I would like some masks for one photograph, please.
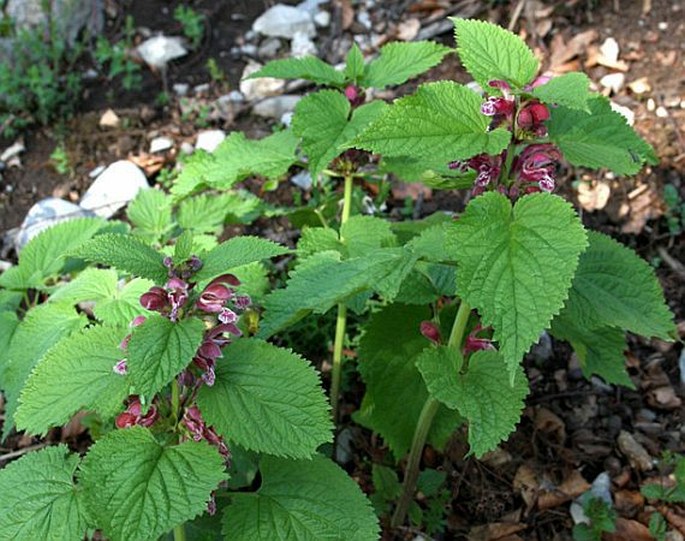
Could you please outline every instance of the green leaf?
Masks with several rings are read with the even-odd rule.
[[[457,45],[457,51],[463,65],[479,85],[484,89],[488,89],[488,83],[493,80],[503,80],[516,87],[522,87],[532,82],[539,68],[539,63],[530,49],[520,37],[494,24],[482,21],[457,18],[451,18],[455,25],[455,37]]]
[[[84,538],[88,524],[84,511],[83,496],[74,484],[73,477],[79,462],[78,455],[70,454],[65,445],[59,445],[28,454],[0,470],[0,493],[4,494],[0,501],[0,539],[10,541],[78,541]]]
[[[163,263],[163,257],[151,247],[139,240],[127,235],[109,234],[103,234],[89,240],[73,251],[74,256],[96,263],[107,265],[134,275],[150,279],[158,283],[166,282],[168,272]]]
[[[59,223],[41,232],[26,245],[20,254],[18,266],[10,268],[0,276],[0,286],[10,289],[19,289],[40,288],[45,278],[59,274],[65,264],[68,254],[93,236],[103,227],[104,221],[99,218],[80,218]]]
[[[57,304],[42,304],[30,310],[15,330],[3,363],[0,363],[0,382],[5,392],[5,418],[2,435],[3,439],[8,436],[14,424],[14,415],[17,408],[19,396],[31,372],[41,361],[47,352],[64,338],[86,325],[87,321],[86,317],[76,313],[73,307]]]
[[[379,433],[388,444],[394,456],[399,459],[408,451],[423,405],[428,397],[428,393],[415,363],[417,357],[430,343],[420,332],[420,322],[430,319],[431,315],[427,307],[421,307],[393,304],[374,314],[369,323],[361,340],[359,352],[359,371],[367,388],[360,409],[354,416],[356,422]],[[442,405],[429,432],[428,440],[436,447],[442,447],[458,425],[459,415]]]
[[[93,311],[96,318],[104,323],[127,325],[138,315],[147,315],[151,312],[142,307],[139,301],[140,296],[155,284],[149,280],[136,278],[122,286],[116,271],[112,269],[87,268],[73,280],[55,290],[47,302],[55,302],[75,304],[86,301],[91,301],[95,303]]]
[[[4,289],[0,289],[0,312],[10,311],[11,312],[15,312],[20,305],[23,299],[23,295],[22,291],[15,291]]]
[[[184,199],[180,204],[178,209],[177,222],[181,228],[198,233],[220,233],[227,216],[230,214],[240,221],[258,209],[260,204],[260,199],[244,199],[240,193],[234,192],[217,194],[204,194]]]
[[[340,233],[341,241],[346,250],[345,255],[349,258],[362,257],[382,247],[390,247],[396,245],[395,236],[391,229],[390,222],[376,217],[359,215],[350,217],[348,221],[341,226]]]
[[[370,504],[356,483],[338,466],[328,459],[317,456],[311,460],[292,461],[270,457],[263,457],[260,464],[262,483],[257,493],[234,493],[224,515],[223,533],[227,541],[267,541],[296,539],[300,541],[374,541],[379,538],[379,525]]]
[[[329,413],[329,406],[321,388],[318,375],[308,362],[292,352],[255,339],[242,339],[224,348],[224,356],[216,364],[216,380],[213,386],[203,386],[198,393],[198,404],[208,424],[213,425],[222,436],[237,443],[246,449],[284,457],[303,458],[311,457],[322,443],[332,441],[332,426]]]
[[[127,208],[127,216],[135,227],[133,234],[148,242],[154,243],[159,241],[164,234],[168,231],[172,223],[172,203],[171,198],[161,191],[156,189],[149,189],[145,190],[140,190],[136,196],[130,203]]]
[[[541,101],[548,104],[554,104],[566,107],[570,109],[576,109],[589,112],[588,101],[590,97],[589,88],[590,81],[586,74],[578,72],[571,72],[553,78],[545,84],[535,88],[531,93]]]
[[[51,427],[64,425],[79,410],[95,411],[107,420],[121,410],[123,401],[128,395],[130,384],[127,377],[113,372],[113,366],[125,356],[119,345],[126,333],[125,329],[106,326],[93,326],[71,335],[62,340],[48,352],[29,377],[19,399],[19,405],[16,415],[17,428],[26,430],[32,434],[45,434]]]
[[[590,242],[588,249],[582,254],[569,295],[566,312],[578,327],[593,328],[604,326],[613,326],[649,337],[658,337],[665,340],[670,340],[675,329],[672,314],[665,302],[662,290],[651,266],[633,251],[605,235],[595,232],[588,232],[588,238]]]
[[[295,151],[299,142],[291,130],[284,130],[259,140],[248,140],[242,132],[232,132],[217,148],[213,154],[203,153],[196,153],[186,161],[183,169],[170,190],[175,197],[181,197],[189,194],[202,185],[220,189],[228,189],[241,180],[253,174],[263,176],[269,179],[277,179],[285,174],[296,159]]]
[[[573,165],[594,168],[608,168],[620,175],[636,174],[645,163],[657,163],[654,151],[628,124],[621,114],[612,110],[608,99],[602,96],[596,96],[587,101],[590,113],[560,106],[552,111],[548,127],[550,140],[558,146],[565,158]]]
[[[194,518],[205,510],[211,493],[225,477],[223,459],[216,450],[204,442],[188,441],[179,445],[169,446],[160,445],[149,430],[137,427],[110,432],[91,447],[81,466],[81,481],[88,510],[94,521],[112,541],[152,541],[176,526]]]
[[[515,376],[520,359],[538,339],[540,334],[563,307],[581,254],[587,245],[585,230],[570,204],[557,196],[541,193],[522,197],[513,208],[507,197],[495,192],[489,192],[472,200],[454,227],[453,238],[457,245],[458,280],[457,289],[459,295],[480,312],[483,326],[492,326],[511,377]]]
[[[216,247],[203,257],[203,266],[195,276],[196,281],[208,280],[227,272],[231,269],[240,266],[289,253],[289,249],[273,242],[268,240],[250,236],[241,236],[232,238]]]
[[[286,288],[274,291],[265,298],[264,305],[266,311],[260,326],[259,337],[266,338],[296,322],[312,312],[323,314],[334,306],[361,292],[378,287],[382,280],[398,268],[398,264],[404,255],[401,250],[383,249],[361,258],[342,260],[340,253],[330,251],[317,253],[299,263],[295,270],[291,272]]]
[[[256,72],[248,76],[247,79],[263,77],[270,77],[282,79],[303,79],[311,81],[317,84],[333,86],[340,86],[344,84],[345,80],[345,76],[342,72],[338,71],[332,66],[314,56],[307,56],[300,58],[291,58],[274,60],[269,62]]]
[[[15,312],[6,311],[8,312],[0,312],[0,376],[2,375],[3,369],[2,368],[6,361],[4,356],[8,350],[14,334],[20,322]],[[0,377],[0,389],[2,388],[2,380]]]
[[[194,318],[186,318],[174,323],[167,318],[157,315],[152,315],[143,324],[133,329],[132,334],[128,347],[128,367],[131,381],[139,393],[149,396],[156,394],[190,363],[202,341],[205,326],[201,320]]]
[[[364,74],[365,66],[364,57],[357,43],[355,42],[350,49],[346,57],[346,63],[344,71],[344,75],[346,79],[356,84],[363,75]]]
[[[360,82],[361,86],[381,89],[393,85],[399,85],[421,74],[440,63],[446,54],[453,52],[451,48],[442,45],[431,41],[419,41],[415,42],[394,42],[384,45],[380,50],[380,55],[368,65]]]
[[[469,421],[469,436],[470,452],[479,457],[492,450],[513,431],[520,419],[528,389],[526,378],[522,368],[517,365],[514,385],[510,385],[508,372],[503,357],[496,351],[478,351],[470,357],[466,374],[460,373],[463,360],[457,350],[443,347],[425,349],[415,362],[422,375],[432,397],[451,408],[456,410]]]
[[[412,158],[404,156],[397,157],[383,157],[378,169],[384,173],[391,173],[404,182],[419,182],[429,187],[437,189],[466,189],[473,186],[476,175],[473,169],[463,173],[449,168],[449,162],[442,160],[432,160],[428,158]]]
[[[507,146],[511,137],[510,131],[499,128],[488,132],[489,119],[480,113],[482,98],[464,86],[448,81],[422,84],[415,94],[398,100],[390,107],[354,141],[354,145],[387,156],[403,156],[422,159],[428,156],[432,162],[442,160],[446,163],[455,160],[465,159],[481,153],[498,154]]]
[[[635,387],[626,370],[624,352],[628,349],[624,331],[608,326],[602,326],[594,328],[579,326],[566,315],[566,310],[552,321],[551,333],[554,337],[569,342],[577,355],[584,376],[589,379],[594,375],[601,377],[606,383],[620,385],[633,389]]]
[[[293,131],[302,138],[302,146],[310,161],[309,168],[313,176],[320,172],[349,145],[355,137],[383,112],[387,105],[381,101],[375,101],[357,108],[353,110],[350,117],[351,105],[343,94],[334,90],[324,90],[310,94],[299,101],[295,108],[292,127]]]
[[[326,251],[336,251],[342,254],[342,246],[338,234],[333,228],[313,227],[304,226],[302,229],[300,238],[297,244],[297,253],[301,259],[319,252]]]

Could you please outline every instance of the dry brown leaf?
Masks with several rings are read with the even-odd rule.
[[[580,473],[575,469],[556,490],[540,493],[538,500],[538,508],[542,510],[555,508],[579,496],[589,490],[591,486]]]
[[[513,480],[513,489],[521,495],[527,507],[527,511],[530,511],[535,505],[540,486],[535,472],[532,467],[531,467],[523,463],[518,469]]]
[[[673,387],[669,385],[653,389],[648,393],[647,398],[648,403],[653,407],[665,410],[671,410],[679,408],[682,406],[682,400],[677,396]]]
[[[535,429],[547,434],[552,434],[557,442],[562,443],[565,441],[566,437],[565,423],[561,418],[551,411],[543,407],[539,407],[536,411],[534,421]]]
[[[614,493],[614,505],[619,514],[626,516],[635,516],[637,512],[643,508],[645,501],[644,497],[638,491],[630,490],[620,490]]]
[[[557,34],[552,40],[550,47],[551,52],[550,59],[550,69],[557,71],[557,67],[564,64],[585,52],[589,45],[598,38],[598,32],[595,30],[589,30],[576,35],[566,43],[561,34]]]
[[[654,466],[652,458],[644,447],[637,441],[633,435],[622,429],[617,439],[617,444],[619,449],[629,461],[633,467],[641,471],[650,471]]]
[[[685,535],[685,517],[679,514],[675,511],[665,506],[661,506],[657,509],[675,529],[676,528],[681,534]]]
[[[646,526],[634,520],[626,519],[622,517],[618,517],[615,523],[616,527],[616,531],[612,533],[604,533],[602,539],[605,541],[652,541],[654,539]]]
[[[341,24],[342,30],[348,30],[354,21],[354,9],[351,0],[339,0],[341,11]]]
[[[421,196],[425,200],[430,200],[432,197],[432,189],[420,183],[411,183],[397,182],[392,188],[392,196],[401,200],[408,198],[415,200]]]
[[[584,210],[591,212],[602,209],[606,206],[611,194],[611,189],[609,184],[604,181],[593,181],[591,182],[581,182],[578,184],[577,193],[578,202]]]
[[[414,39],[418,33],[421,28],[421,24],[418,18],[410,18],[400,23],[397,27],[397,31],[396,35],[399,40],[406,41],[410,41]]]
[[[504,541],[511,538],[512,535],[527,528],[527,525],[522,523],[514,523],[499,522],[486,525],[476,526],[471,529],[468,537],[469,541]]]
[[[143,170],[148,177],[160,171],[163,167],[165,163],[165,156],[153,155],[143,152],[137,155],[130,155],[126,158],[135,164]]]
[[[71,419],[61,430],[60,441],[64,443],[73,438],[85,432],[86,428],[81,424],[81,420],[89,413],[86,412],[79,412],[71,418]]]

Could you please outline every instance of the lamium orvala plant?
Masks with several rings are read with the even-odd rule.
[[[557,172],[564,163],[630,175],[656,160],[653,151],[579,72],[550,77],[540,74],[538,59],[519,37],[485,21],[455,19],[457,55],[481,91],[449,81],[430,82],[390,104],[372,97],[375,89],[398,85],[436,65],[453,50],[431,42],[386,45],[370,63],[355,45],[342,72],[313,57],[273,61],[252,76],[308,79],[320,86],[298,102],[291,127],[254,142],[235,132],[213,153],[191,157],[168,195],[151,189],[131,204],[128,224],[86,218],[60,224],[37,236],[22,252],[18,265],[0,277],[0,387],[6,396],[4,438],[15,428],[40,435],[80,414],[94,442],[82,457],[61,445],[33,452],[0,470],[0,539],[81,539],[96,528],[113,540],[157,539],[171,531],[177,541],[198,532],[231,540],[307,539],[372,540],[379,537],[378,519],[357,484],[323,452],[342,416],[338,411],[348,310],[362,321],[357,366],[366,391],[351,420],[379,434],[404,474],[394,509],[380,496],[379,514],[392,510],[389,527],[402,527],[408,514],[418,524],[423,510],[414,499],[425,444],[440,448],[464,425],[471,453],[479,458],[506,439],[519,421],[529,389],[522,360],[544,331],[572,345],[586,377],[599,376],[610,384],[634,386],[624,366],[625,332],[671,340],[675,326],[651,267],[633,252],[604,234],[586,230],[570,203],[558,195]],[[235,237],[218,244],[216,237],[228,215],[214,202],[255,203],[231,191],[246,176],[263,176],[271,186],[294,169],[307,170],[323,192],[340,179],[342,206],[311,206],[295,251],[257,237]],[[381,193],[390,176],[439,189],[468,189],[468,205],[459,217],[438,213],[420,221],[393,222],[366,214],[355,195],[375,183]],[[329,403],[315,369],[298,354],[265,341],[304,318],[337,309]],[[284,287],[270,292],[263,261],[288,254],[295,261]],[[373,464],[374,477],[396,475],[387,465]],[[268,210],[303,217],[303,211]]]

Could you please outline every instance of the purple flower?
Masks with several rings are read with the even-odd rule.
[[[228,308],[223,308],[218,316],[219,321],[224,324],[230,324],[234,323],[238,320],[238,316],[235,312]]]
[[[113,366],[113,372],[119,375],[125,375],[128,373],[127,366],[127,359],[123,359],[119,361]]]
[[[251,299],[249,295],[236,295],[234,299],[235,306],[239,310],[244,310],[248,308],[252,303]]]
[[[352,106],[352,107],[356,107],[364,103],[365,96],[362,90],[354,85],[348,85],[344,90],[344,94]]]
[[[538,136],[545,136],[547,133],[547,129],[543,122],[549,119],[550,115],[549,110],[545,105],[537,101],[533,101],[526,104],[519,112],[517,116],[517,124],[519,128],[525,131],[530,132]]]
[[[173,277],[166,283],[165,287],[168,292],[168,299],[171,305],[171,311],[169,315],[169,319],[174,322],[178,319],[178,314],[180,310],[184,305],[188,299],[188,283],[178,278]]]
[[[208,427],[205,422],[197,405],[192,405],[185,410],[181,423],[185,426],[193,440],[198,441],[205,440],[212,445],[217,447],[219,453],[227,459],[230,457],[230,453],[222,437],[218,435],[212,427]]]
[[[542,190],[548,192],[554,191],[555,185],[555,181],[554,176],[556,172],[557,165],[561,158],[561,154],[559,150],[551,144],[534,144],[528,146],[524,150],[516,159],[513,167],[516,172],[519,179],[525,183],[531,183],[524,188],[525,193],[529,193]]]
[[[222,311],[226,302],[230,300],[233,296],[233,290],[222,283],[210,283],[203,291],[196,303],[196,307],[201,310],[210,313],[218,313]]]
[[[149,291],[143,294],[140,298],[140,304],[145,308],[149,310],[160,312],[164,310],[168,306],[169,302],[167,292],[162,288],[158,286],[153,286]]]
[[[514,107],[514,101],[510,99],[502,97],[489,97],[481,106],[481,113],[487,116],[493,116],[500,115],[503,117],[508,117],[513,113]]]
[[[131,395],[128,400],[128,407],[124,412],[117,416],[115,423],[117,427],[121,429],[131,427],[135,425],[146,427],[152,426],[157,420],[159,416],[158,412],[155,406],[151,405],[146,413],[142,415],[142,405],[138,396],[136,395]]]
[[[484,329],[479,323],[466,338],[463,349],[465,354],[466,354],[481,350],[493,350],[495,349],[490,339],[480,338],[476,335]]]

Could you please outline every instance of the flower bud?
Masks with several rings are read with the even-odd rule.
[[[423,321],[420,325],[420,331],[423,336],[438,346],[441,342],[441,336],[440,331],[438,327],[434,322],[430,321]]]
[[[140,298],[140,304],[146,309],[159,312],[168,306],[169,301],[167,293],[163,288],[154,285],[149,291],[143,294]]]

